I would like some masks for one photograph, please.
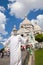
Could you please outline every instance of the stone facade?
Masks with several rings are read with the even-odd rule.
[[[35,42],[34,34],[41,33],[41,29],[39,25],[36,23],[35,23],[34,27],[31,22],[31,21],[26,18],[20,23],[20,26],[18,31],[16,28],[16,27],[15,25],[12,31],[12,34],[16,35],[14,34],[21,34],[19,35],[23,34],[25,36],[23,37],[28,37],[28,43],[30,43],[34,44]]]

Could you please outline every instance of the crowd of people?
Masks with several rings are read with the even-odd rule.
[[[10,55],[10,51],[8,50],[4,51],[6,50],[4,48],[0,50],[0,58],[4,58],[4,56],[5,56],[9,57]]]

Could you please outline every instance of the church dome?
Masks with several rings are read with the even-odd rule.
[[[28,30],[24,28],[20,28],[17,33],[19,34],[23,34],[30,31],[28,31]]]
[[[38,30],[37,31],[41,30],[40,26],[37,24],[34,25],[34,30]]]
[[[31,24],[31,23],[26,17],[23,22],[20,24]]]
[[[14,31],[18,30],[16,29],[16,25],[14,25],[13,31]]]
[[[14,27],[11,33],[11,35],[16,35],[17,33],[16,25],[14,25]]]

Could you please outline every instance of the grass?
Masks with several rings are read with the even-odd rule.
[[[36,50],[35,53],[35,65],[43,65],[43,49],[38,49],[40,50]]]

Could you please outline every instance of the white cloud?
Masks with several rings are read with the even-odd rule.
[[[11,2],[17,1],[15,0],[8,0]]]
[[[3,39],[3,41],[7,41],[7,37],[6,39]]]
[[[7,40],[7,38],[3,38],[2,34],[1,36],[0,34],[0,42],[3,42]]]
[[[6,9],[2,6],[0,6],[0,11],[4,12],[5,10]]]
[[[10,7],[8,4],[9,8],[11,8],[10,14],[13,15],[15,15],[17,17],[21,17],[22,16],[23,18],[24,13],[23,15],[22,10],[25,14],[24,9],[24,7],[22,3],[16,2],[17,3],[10,4]]]
[[[34,26],[35,22],[40,22],[36,19],[32,19],[31,22]]]
[[[5,24],[6,22],[6,17],[4,13],[0,12],[0,24],[3,24],[1,23]]]
[[[32,24],[33,24],[33,26],[36,21],[37,23],[41,28],[43,31],[43,15],[39,15],[35,18],[38,18],[36,19],[31,20]]]
[[[8,7],[10,10],[10,14],[13,15],[14,15],[19,18],[20,17],[21,18],[28,14],[31,10],[36,9],[34,10],[43,9],[43,0],[16,0],[16,3],[15,1],[14,3],[15,0],[11,0],[9,1],[13,1],[13,3],[10,3],[8,6]]]
[[[38,23],[42,29],[43,31],[43,15],[39,15],[38,14],[37,19],[39,22]]]
[[[3,37],[0,36],[0,41],[2,41]]]
[[[7,34],[6,29],[5,31],[5,26],[7,18],[6,17],[4,13],[0,12],[0,33],[4,35]]]
[[[43,20],[43,13],[42,15],[38,15],[37,18],[37,19],[42,20]]]

